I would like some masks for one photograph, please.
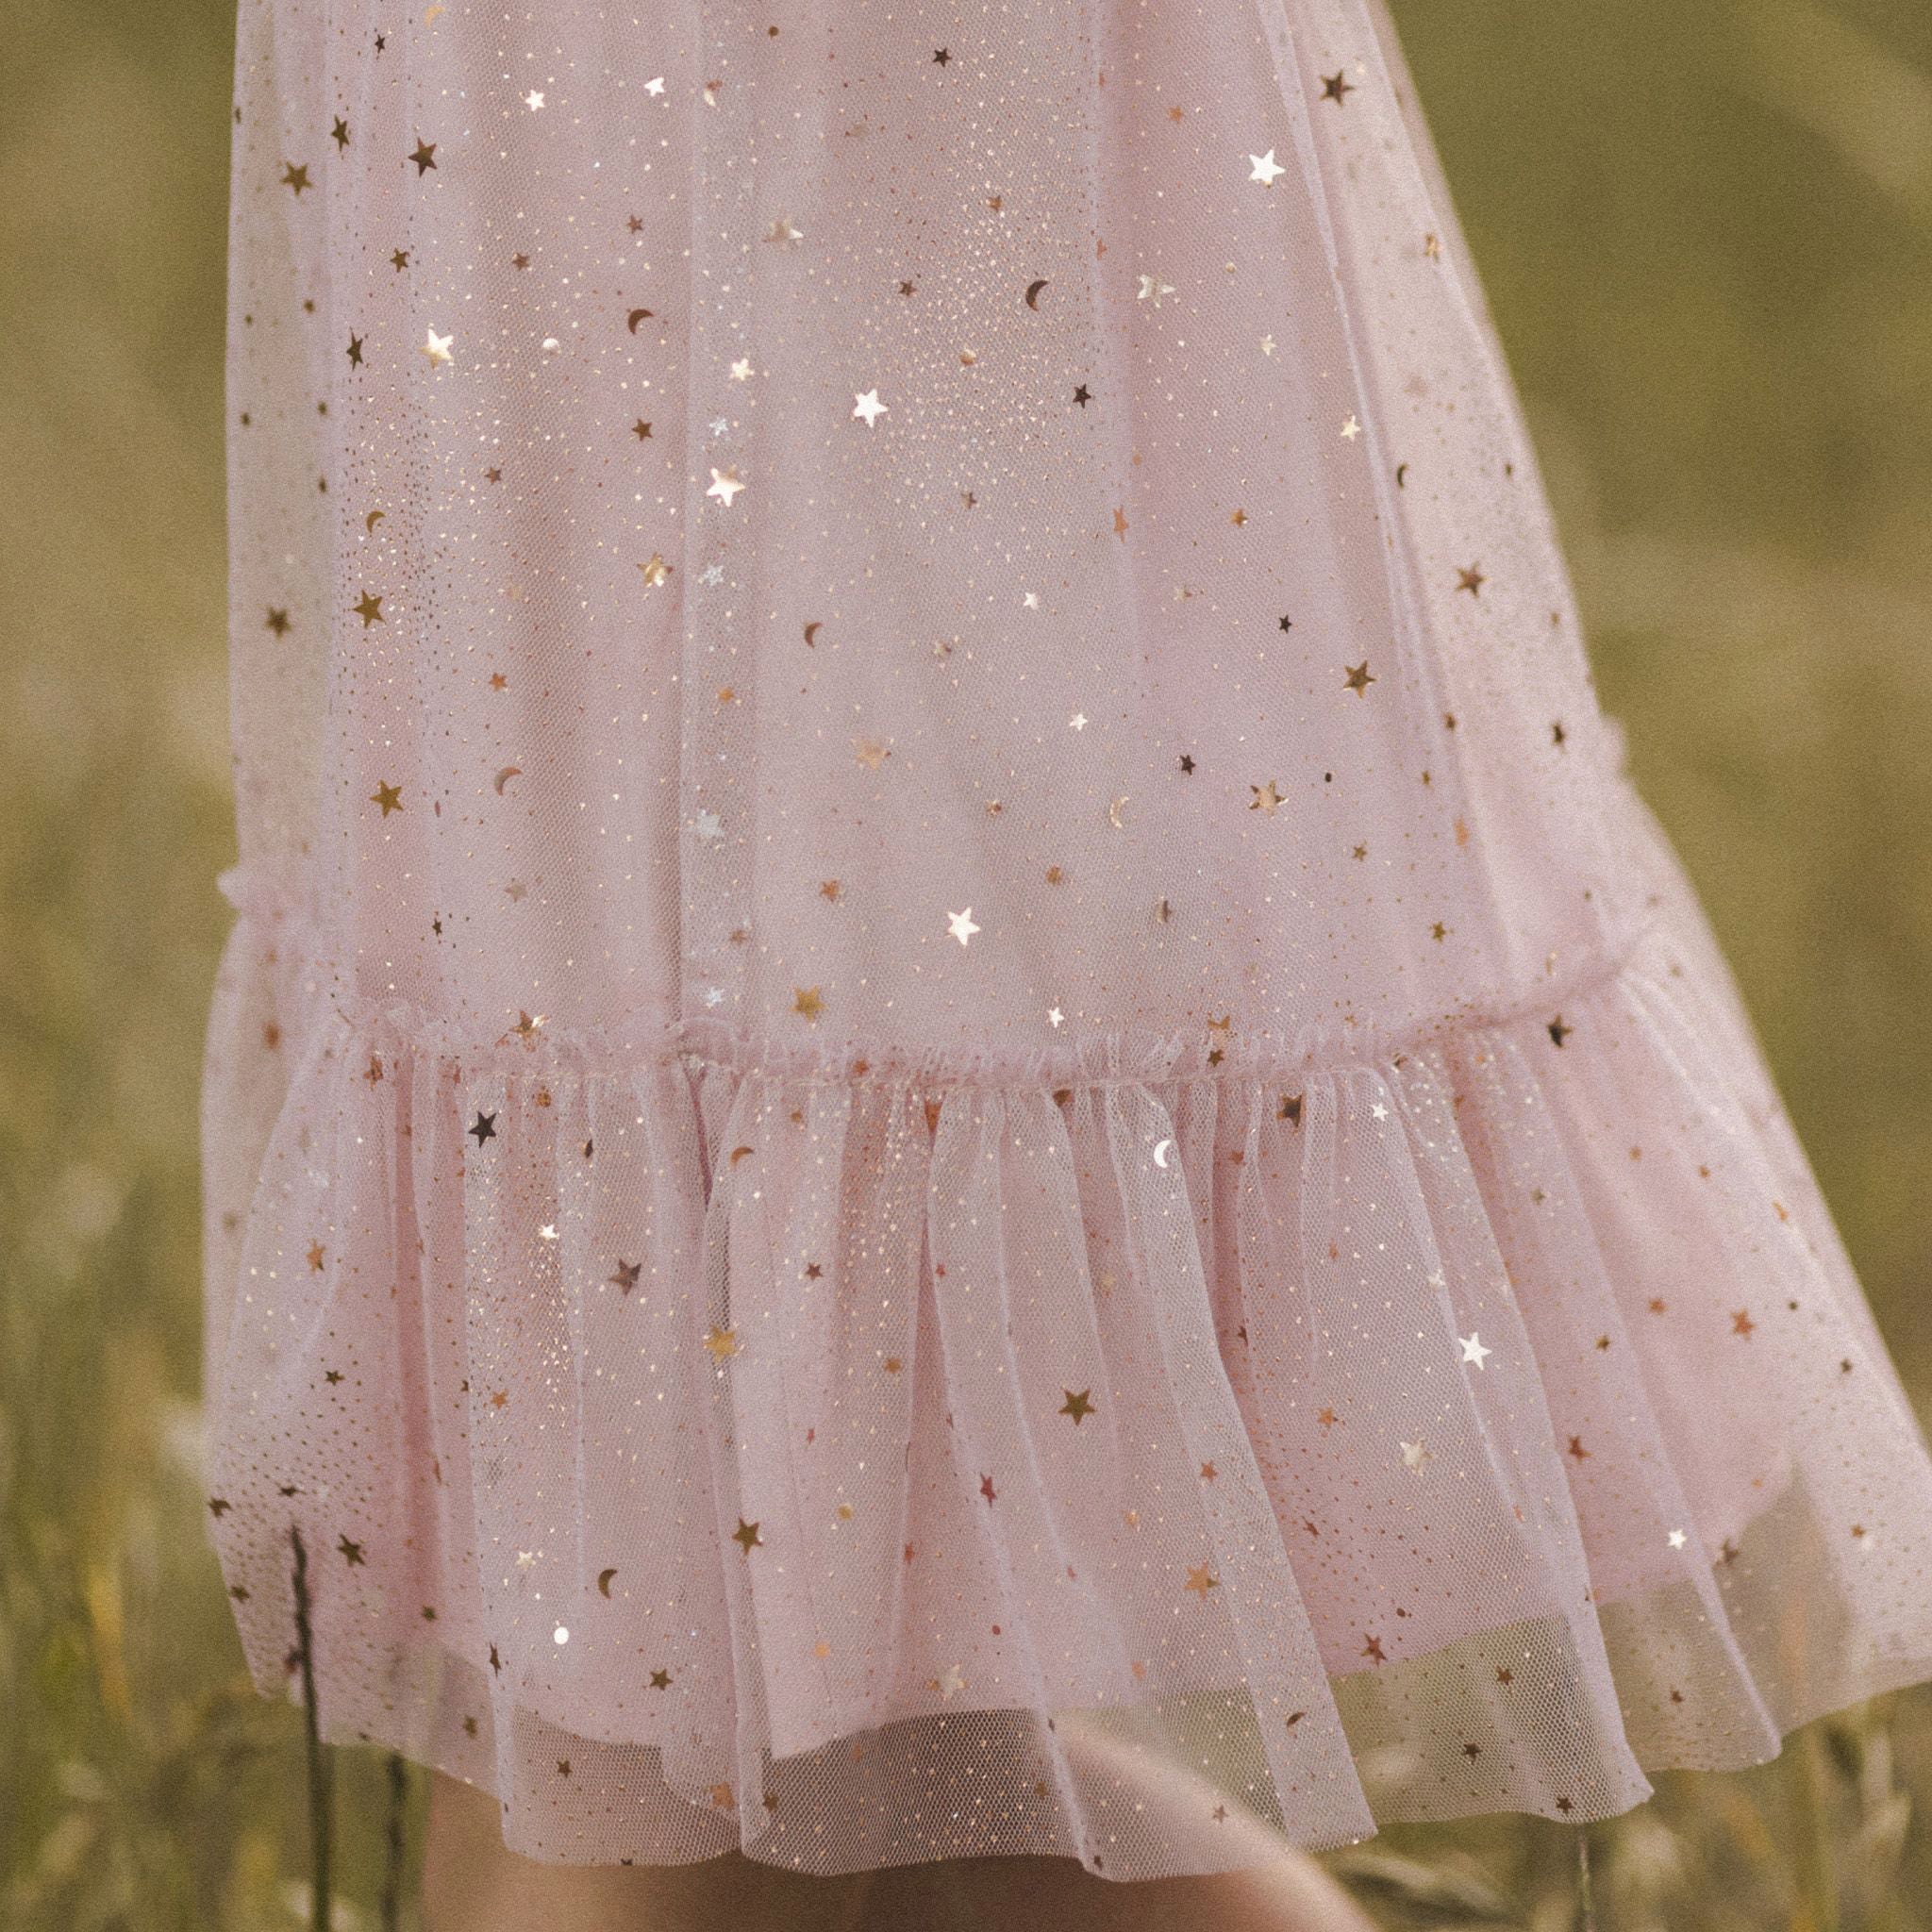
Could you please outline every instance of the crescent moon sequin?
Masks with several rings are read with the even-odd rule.
[[[608,1599],[610,1582],[617,1573],[616,1568],[607,1568],[601,1572],[597,1579],[597,1587],[601,1594]]]
[[[506,784],[509,778],[521,774],[521,768],[509,766],[499,771],[494,779],[494,789],[499,796],[503,795]]]
[[[369,512],[365,518],[365,532],[372,532],[378,522],[386,518],[387,513],[379,508]]]
[[[1048,278],[1039,278],[1028,284],[1024,296],[1026,306],[1037,310],[1039,294],[1050,284]]]
[[[630,333],[635,334],[641,322],[651,317],[654,312],[644,307],[629,310],[627,317],[627,326]]]
[[[808,647],[815,647],[815,635],[822,627],[822,621],[812,621],[805,624],[803,630],[803,639]]]
[[[1153,1149],[1153,1158],[1158,1167],[1166,1170],[1168,1166],[1168,1156],[1174,1144],[1172,1139],[1162,1139]]]

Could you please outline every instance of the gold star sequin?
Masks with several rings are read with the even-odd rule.
[[[1356,91],[1354,85],[1346,80],[1344,69],[1330,76],[1323,76],[1323,99],[1334,101],[1339,105],[1344,105],[1346,93]]]
[[[814,1022],[824,1008],[820,987],[794,989],[793,1011]]]
[[[1084,1416],[1096,1412],[1095,1406],[1091,1402],[1091,1389],[1078,1391],[1063,1390],[1065,1400],[1058,1412],[1071,1417],[1076,1427]]]
[[[1196,1593],[1205,1602],[1208,1591],[1220,1586],[1220,1579],[1212,1574],[1210,1566],[1207,1563],[1190,1568],[1184,1589]]]
[[[658,553],[654,552],[651,558],[639,565],[647,585],[653,587],[660,586],[665,583],[672,573],[673,567]]]
[[[1353,691],[1359,696],[1364,695],[1368,685],[1377,680],[1369,671],[1366,658],[1358,666],[1345,667],[1347,673],[1344,688]]]
[[[1262,786],[1251,785],[1250,790],[1253,794],[1249,808],[1253,810],[1260,810],[1272,816],[1285,801],[1285,795],[1280,792],[1274,780],[1271,778]]]
[[[714,1325],[704,1338],[704,1344],[716,1360],[722,1361],[741,1352],[735,1329]]]
[[[741,1517],[736,1529],[733,1533],[733,1541],[738,1541],[747,1557],[752,1548],[763,1546],[763,1541],[759,1533],[759,1524],[757,1521],[748,1523]],[[728,1803],[728,1787],[727,1796],[724,1802]]]
[[[419,137],[418,145],[408,158],[417,166],[419,179],[437,165],[435,158],[436,144],[424,142]]]
[[[1457,589],[1457,592],[1466,591],[1478,599],[1481,588],[1488,580],[1477,564],[1466,568],[1458,569]]]
[[[377,803],[385,819],[391,810],[402,809],[400,787],[381,781],[376,791],[370,795],[370,802]]]
[[[365,629],[376,623],[387,622],[381,608],[383,601],[382,595],[369,592],[365,591],[353,608],[364,624]]]
[[[312,186],[307,166],[285,162],[285,172],[282,177],[282,185],[290,187],[298,199],[301,193]]]

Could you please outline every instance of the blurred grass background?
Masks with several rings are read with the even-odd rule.
[[[0,1926],[81,1932],[262,1932],[305,1922],[300,1723],[249,1692],[200,1517],[196,1095],[201,1029],[226,911],[212,878],[233,855],[225,712],[222,356],[231,17],[227,0],[11,0],[0,36],[0,615],[6,637],[0,772]],[[1788,1101],[1910,1388],[1932,1395],[1932,1054],[1923,1018],[1932,949],[1932,9],[1917,0],[1392,0],[1556,496],[1606,705],[1626,722],[1638,780],[1679,845],[1737,969]],[[1774,1764],[1740,1777],[1664,1776],[1653,1804],[1590,1833],[1594,1913],[1605,1932],[1932,1929],[1932,1691],[1913,1691],[1810,1728]],[[1575,1830],[1511,1818],[1387,1833],[1336,1863],[1389,1924],[1567,1929],[1583,1923]],[[374,1926],[384,1794],[379,1762],[341,1765],[342,1927]]]

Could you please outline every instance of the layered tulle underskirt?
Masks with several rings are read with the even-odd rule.
[[[1667,903],[1624,951],[1494,1012],[1290,1063],[1230,1049],[1188,1070],[1101,1041],[1050,1064],[943,1067],[769,1054],[702,1027],[667,1027],[656,1046],[528,1027],[461,1042],[403,1007],[345,1008],[318,989],[300,920],[241,892],[210,1033],[211,1107],[274,1113],[248,1207],[212,1236],[235,1258],[212,1393],[212,1523],[257,1683],[297,1692],[293,1539],[303,1541],[321,1729],[400,1749],[497,1793],[510,1846],[543,1860],[681,1862],[730,1850],[813,1873],[978,1853],[1063,1853],[1119,1878],[1251,1864],[1279,1840],[1332,1847],[1391,1822],[1513,1808],[1582,1822],[1636,1805],[1655,1769],[1761,1761],[1806,1718],[1932,1673],[1932,1466],[1708,935]]]

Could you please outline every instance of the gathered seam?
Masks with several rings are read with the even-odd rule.
[[[939,1091],[958,1088],[1048,1090],[1307,1076],[1327,1066],[1398,1065],[1405,1055],[1449,1038],[1506,1029],[1591,997],[1628,972],[1661,928],[1654,916],[1637,922],[1621,939],[1572,973],[1492,1005],[1471,1002],[1415,1023],[1309,1023],[1292,1036],[1224,1034],[1205,1025],[1160,1034],[1096,1033],[1064,1045],[1020,1048],[906,1047],[844,1038],[784,1043],[707,1017],[639,1010],[609,1025],[546,1028],[539,1019],[489,1039],[405,1000],[346,1000],[316,975],[316,949],[298,945],[313,920],[300,903],[242,865],[220,874],[217,883],[237,914],[275,929],[279,950],[296,938],[298,998],[335,1029],[381,1050],[514,1075],[613,1077],[672,1064],[814,1083]]]

